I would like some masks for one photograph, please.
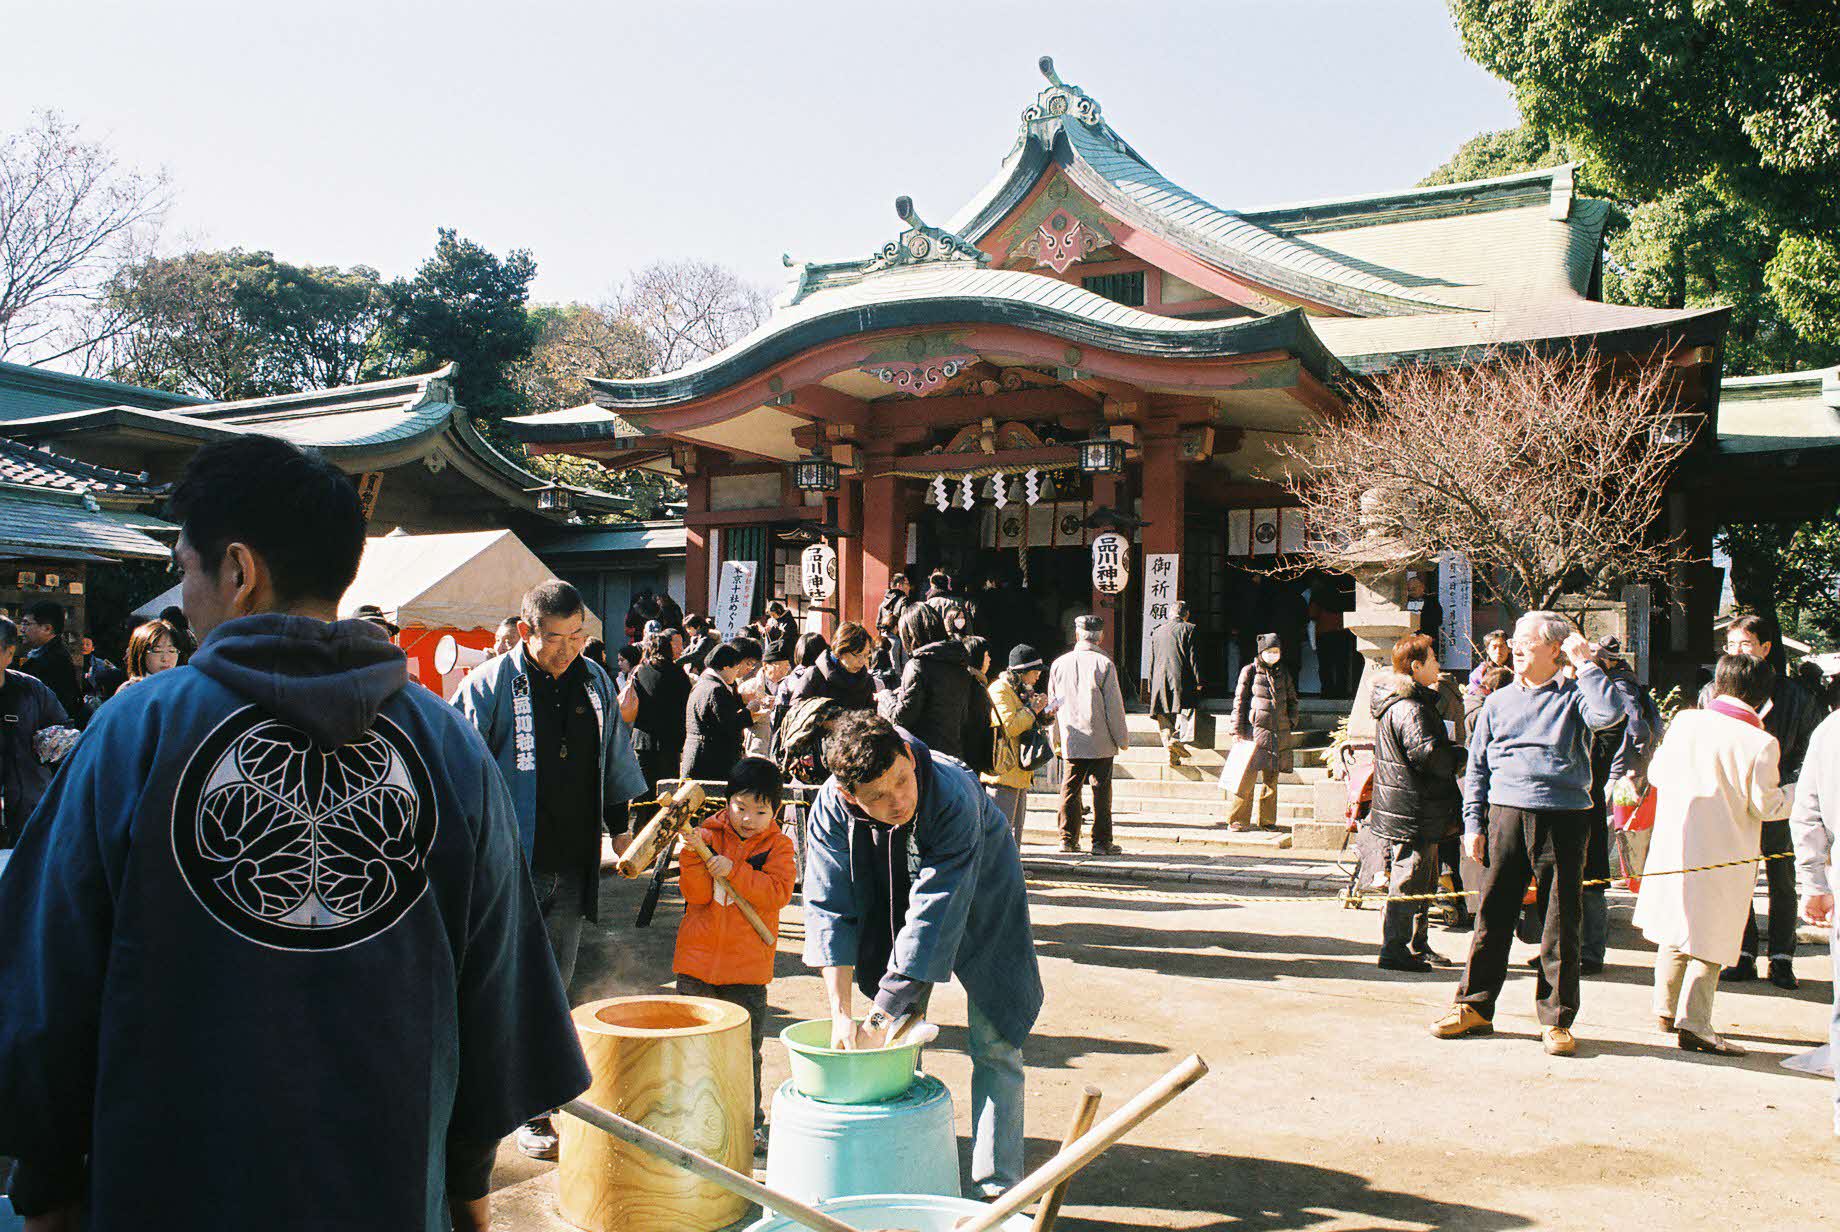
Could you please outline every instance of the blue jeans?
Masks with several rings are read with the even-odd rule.
[[[1024,1063],[1022,1050],[1008,1042],[972,1002],[968,1006],[969,1051],[972,1062],[972,1117],[973,1139],[971,1179],[974,1188],[1010,1188],[1024,1177]]]

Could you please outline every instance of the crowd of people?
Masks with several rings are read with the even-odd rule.
[[[670,965],[677,992],[736,1003],[753,1024],[756,1148],[767,1141],[759,1068],[776,947],[755,932],[749,913],[774,937],[803,865],[804,960],[824,984],[837,1049],[923,1037],[932,987],[956,978],[968,993],[973,1188],[990,1197],[1022,1178],[1026,1046],[1043,1001],[1019,848],[1033,774],[1058,754],[1065,766],[1058,816],[1063,850],[1078,851],[1091,798],[1089,851],[1112,854],[1113,762],[1130,743],[1121,677],[1096,614],[1075,621],[1073,648],[1048,663],[988,595],[961,596],[948,572],[891,586],[873,621],[804,632],[782,604],[729,636],[660,595],[640,595],[611,654],[574,586],[553,578],[533,588],[450,699],[414,686],[390,620],[374,607],[337,618],[363,549],[364,517],[351,481],[318,456],[254,434],[200,449],[173,494],[184,604],[131,636],[124,670],[62,654],[62,611],[49,604],[0,627],[5,682],[0,795],[9,854],[0,895],[0,1154],[16,1159],[10,1197],[36,1228],[126,1225],[156,1192],[172,1227],[485,1229],[497,1143],[553,1159],[556,1110],[590,1085],[569,1013],[584,928],[598,919],[603,844],[646,820],[665,780],[701,780],[721,803],[676,856],[685,907]],[[1655,1015],[1685,1050],[1735,1055],[1711,1018],[1718,981],[1768,975],[1789,989],[1796,917],[1832,924],[1830,866],[1840,802],[1840,727],[1770,665],[1781,635],[1762,618],[1737,622],[1701,706],[1667,725],[1613,642],[1594,646],[1553,613],[1534,612],[1494,637],[1464,696],[1446,677],[1428,634],[1402,638],[1371,694],[1376,727],[1370,830],[1385,844],[1392,897],[1383,916],[1380,966],[1418,973],[1452,965],[1431,948],[1425,896],[1461,854],[1483,866],[1471,951],[1439,1038],[1489,1033],[1518,929],[1537,937],[1535,1007],[1548,1053],[1571,1055],[1582,977],[1602,968],[1608,907],[1586,884],[1607,871],[1611,807],[1654,790],[1653,863],[1714,870],[1642,880],[1634,921],[1657,948]],[[1284,633],[1261,635],[1234,688],[1227,823],[1270,825],[1298,717]],[[1203,682],[1185,604],[1151,641],[1151,704],[1171,765],[1187,759]],[[800,853],[780,820],[791,780],[814,785]],[[1767,934],[1750,912],[1756,858],[1779,849],[1772,871]],[[251,1098],[286,1141],[248,1132]],[[333,1105],[365,1134],[317,1131]]]

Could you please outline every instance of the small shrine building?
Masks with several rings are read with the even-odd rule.
[[[1726,310],[1624,307],[1599,300],[1606,203],[1577,196],[1569,165],[1495,179],[1254,210],[1222,209],[1165,177],[1113,126],[1092,94],[1061,79],[1044,57],[1045,86],[1022,113],[1014,145],[987,186],[940,226],[904,197],[896,205],[903,228],[877,252],[857,260],[796,264],[769,320],[721,353],[660,377],[592,381],[594,404],[512,422],[531,449],[673,470],[687,486],[686,608],[713,611],[722,564],[753,561],[754,607],[775,596],[801,607],[800,549],[822,533],[837,546],[838,587],[824,620],[871,618],[894,573],[947,565],[961,578],[1010,577],[1027,590],[1049,651],[1065,644],[1073,613],[1104,610],[1113,654],[1140,665],[1147,568],[1174,568],[1215,661],[1204,670],[1215,688],[1266,614],[1353,589],[1343,576],[1284,583],[1262,575],[1309,533],[1282,484],[1282,445],[1342,410],[1358,379],[1402,363],[1471,364],[1493,347],[1579,347],[1672,367],[1687,414],[1715,417]],[[1653,603],[1657,658],[1698,658],[1711,611],[1703,580],[1686,576]],[[1120,520],[1135,540],[1130,587],[1117,599],[1094,591],[1089,541]],[[1716,514],[1676,502],[1669,527],[1709,550]],[[1464,611],[1445,628],[1450,643],[1490,613]]]

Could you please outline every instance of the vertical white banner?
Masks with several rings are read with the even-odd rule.
[[[1234,509],[1227,512],[1227,555],[1242,557],[1251,554],[1252,511],[1248,509]]]
[[[752,618],[753,600],[757,561],[727,561],[722,564],[713,618],[723,641],[732,640]]]
[[[1144,603],[1141,632],[1140,679],[1146,679],[1149,675],[1151,639],[1158,630],[1171,619],[1179,588],[1179,554],[1145,554]]]
[[[1447,551],[1439,556],[1438,597],[1443,616],[1437,652],[1440,664],[1447,668],[1466,669],[1472,667],[1473,604],[1471,567],[1466,557],[1458,553]]]
[[[721,560],[721,532],[719,528],[709,528],[706,532],[706,583],[705,611],[712,614],[716,611],[722,567],[717,563]]]
[[[1648,683],[1650,667],[1652,610],[1651,590],[1647,584],[1629,584],[1623,588],[1623,599],[1626,609],[1628,636],[1624,649],[1640,681]]]

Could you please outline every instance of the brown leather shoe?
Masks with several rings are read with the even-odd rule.
[[[1467,1004],[1458,1004],[1432,1025],[1431,1032],[1436,1038],[1447,1039],[1468,1035],[1486,1035],[1493,1032],[1492,1022]]]
[[[1748,1055],[1747,1050],[1724,1039],[1715,1032],[1708,1032],[1703,1035],[1682,1028],[1677,1035],[1678,1047],[1684,1051],[1706,1053],[1714,1055],[1730,1057],[1742,1057]]]
[[[1543,1047],[1547,1054],[1553,1056],[1570,1056],[1576,1053],[1576,1039],[1566,1027],[1546,1027],[1542,1032]]]

